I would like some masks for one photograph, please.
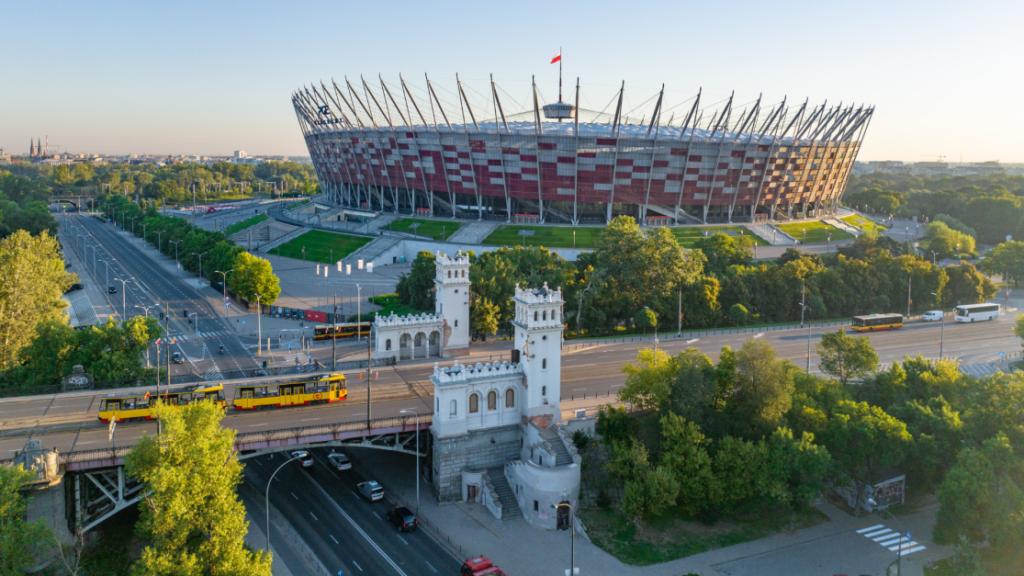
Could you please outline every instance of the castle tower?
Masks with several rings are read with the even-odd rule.
[[[523,290],[516,285],[514,299],[516,312],[513,324],[515,331],[515,349],[520,351],[520,361],[524,368],[525,386],[523,414],[541,428],[545,428],[552,423],[557,423],[561,421],[560,400],[561,352],[563,325],[563,302],[561,289],[551,290],[546,283],[540,288]]]
[[[443,338],[443,350],[446,357],[469,355],[470,340],[469,323],[470,283],[469,276],[470,262],[468,256],[459,251],[454,257],[437,254],[435,262],[436,267],[435,286],[435,314],[444,317],[445,324]]]

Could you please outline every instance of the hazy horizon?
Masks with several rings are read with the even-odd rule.
[[[252,155],[308,156],[290,100],[292,91],[311,82],[350,79],[356,84],[361,73],[379,90],[378,71],[392,84],[400,72],[421,91],[426,70],[443,100],[455,103],[455,72],[483,103],[490,73],[512,99],[527,104],[532,73],[546,102],[557,100],[558,66],[548,62],[562,47],[565,69],[564,96],[571,99],[577,76],[581,79],[584,108],[602,110],[625,79],[627,102],[639,111],[665,85],[667,105],[679,105],[703,88],[702,104],[721,102],[735,89],[737,112],[763,94],[765,108],[787,96],[789,102],[865,103],[877,107],[858,160],[928,161],[945,154],[947,162],[1024,162],[1024,146],[1015,129],[1024,125],[1024,113],[1010,96],[1019,93],[1022,41],[1014,26],[1024,14],[1024,4],[977,2],[968,10],[955,3],[860,3],[855,10],[814,3],[785,3],[765,12],[763,3],[687,6],[674,3],[635,4],[626,15],[620,3],[594,2],[579,5],[521,2],[514,11],[500,5],[454,4],[427,11],[419,4],[396,2],[383,11],[372,5],[309,3],[298,6],[269,3],[84,4],[79,3],[14,4],[6,10],[9,31],[0,40],[6,58],[0,147],[13,154],[27,153],[30,139],[45,138],[71,153],[227,156],[241,149]]]

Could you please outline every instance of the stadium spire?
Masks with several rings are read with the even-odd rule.
[[[560,48],[558,53],[551,61],[551,65],[558,61],[559,65],[559,97],[558,102],[562,104],[562,65],[561,61],[562,57]]]

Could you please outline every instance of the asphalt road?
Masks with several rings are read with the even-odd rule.
[[[191,370],[216,378],[219,373],[230,370],[250,370],[258,367],[256,360],[238,338],[230,334],[232,329],[195,290],[186,284],[184,276],[171,272],[142,252],[137,245],[141,240],[91,216],[70,216],[71,226],[76,226],[83,234],[74,236],[75,241],[96,247],[79,250],[97,279],[116,278],[127,280],[124,284],[111,280],[122,297],[122,306],[118,306],[117,297],[111,294],[111,300],[118,312],[131,317],[145,314],[142,308],[134,307],[159,305],[150,309],[150,315],[157,315],[169,307],[171,319],[169,331],[170,336],[188,336],[188,342],[179,342],[170,346],[171,352],[179,351],[186,357],[186,365],[172,365],[172,375]],[[226,335],[214,340],[201,340],[195,336],[201,334],[221,333]],[[191,325],[183,315],[185,311],[194,315]],[[161,358],[164,365],[166,348],[161,346]],[[151,361],[156,362],[156,351],[150,349]],[[107,267],[102,260],[109,260],[109,273]],[[224,354],[219,353],[219,346],[224,346]]]
[[[652,345],[649,341],[601,346],[565,354],[562,359],[562,399],[577,399],[583,396],[613,396],[624,383],[623,365],[634,360],[638,349]],[[224,425],[244,432],[366,419],[367,378],[359,379],[360,372],[350,371],[346,373],[349,390],[349,400],[331,405],[252,412],[228,412]],[[403,409],[433,410],[429,377],[433,370],[433,361],[378,369],[372,387],[372,418],[395,416]],[[1012,352],[1020,350],[1021,342],[1013,333],[1014,314],[1010,311],[996,321],[972,324],[946,322],[944,354],[970,364],[997,360],[999,351]],[[72,394],[0,400],[0,423],[28,419],[62,417],[70,421],[90,421],[96,418],[100,398],[110,391],[92,391]],[[779,355],[803,367],[807,344],[807,331],[791,330],[778,332],[721,335],[688,340],[662,339],[660,346],[674,355],[689,346],[698,347],[716,361],[722,346],[738,347],[749,338],[765,338],[775,347]],[[938,357],[939,323],[911,322],[899,331],[869,334],[883,366],[919,353],[927,357]],[[83,450],[107,447],[106,431],[93,429],[69,433],[53,433],[40,436],[45,447],[56,446],[60,451]],[[129,424],[119,426],[122,445],[152,428],[152,424]],[[0,439],[0,458],[24,446],[24,438]],[[811,372],[817,372],[817,357],[814,352],[814,343],[826,329],[811,329]],[[485,345],[496,359],[512,342],[502,341]],[[225,396],[230,400],[234,394],[234,385],[225,385]]]
[[[307,469],[296,462],[285,464],[274,478],[270,491],[270,502],[282,514],[330,573],[410,576],[439,574],[453,575],[458,573],[460,563],[424,531],[401,533],[384,518],[392,506],[386,499],[373,504],[358,494],[356,484],[364,480],[355,470],[337,471],[328,465],[328,449],[310,450],[316,463]],[[278,453],[247,460],[244,473],[246,484],[265,494],[270,475],[291,456],[286,453]],[[259,510],[253,509],[254,517],[266,518],[261,497]]]

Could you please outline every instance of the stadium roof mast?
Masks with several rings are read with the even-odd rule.
[[[560,123],[564,119],[575,119],[577,116],[577,107],[563,102],[562,93],[562,58],[561,47],[558,54],[550,63],[558,62],[559,66],[559,97],[557,103],[549,104],[543,106],[543,111],[546,118],[557,119]],[[534,83],[534,90],[536,93],[535,81]]]

